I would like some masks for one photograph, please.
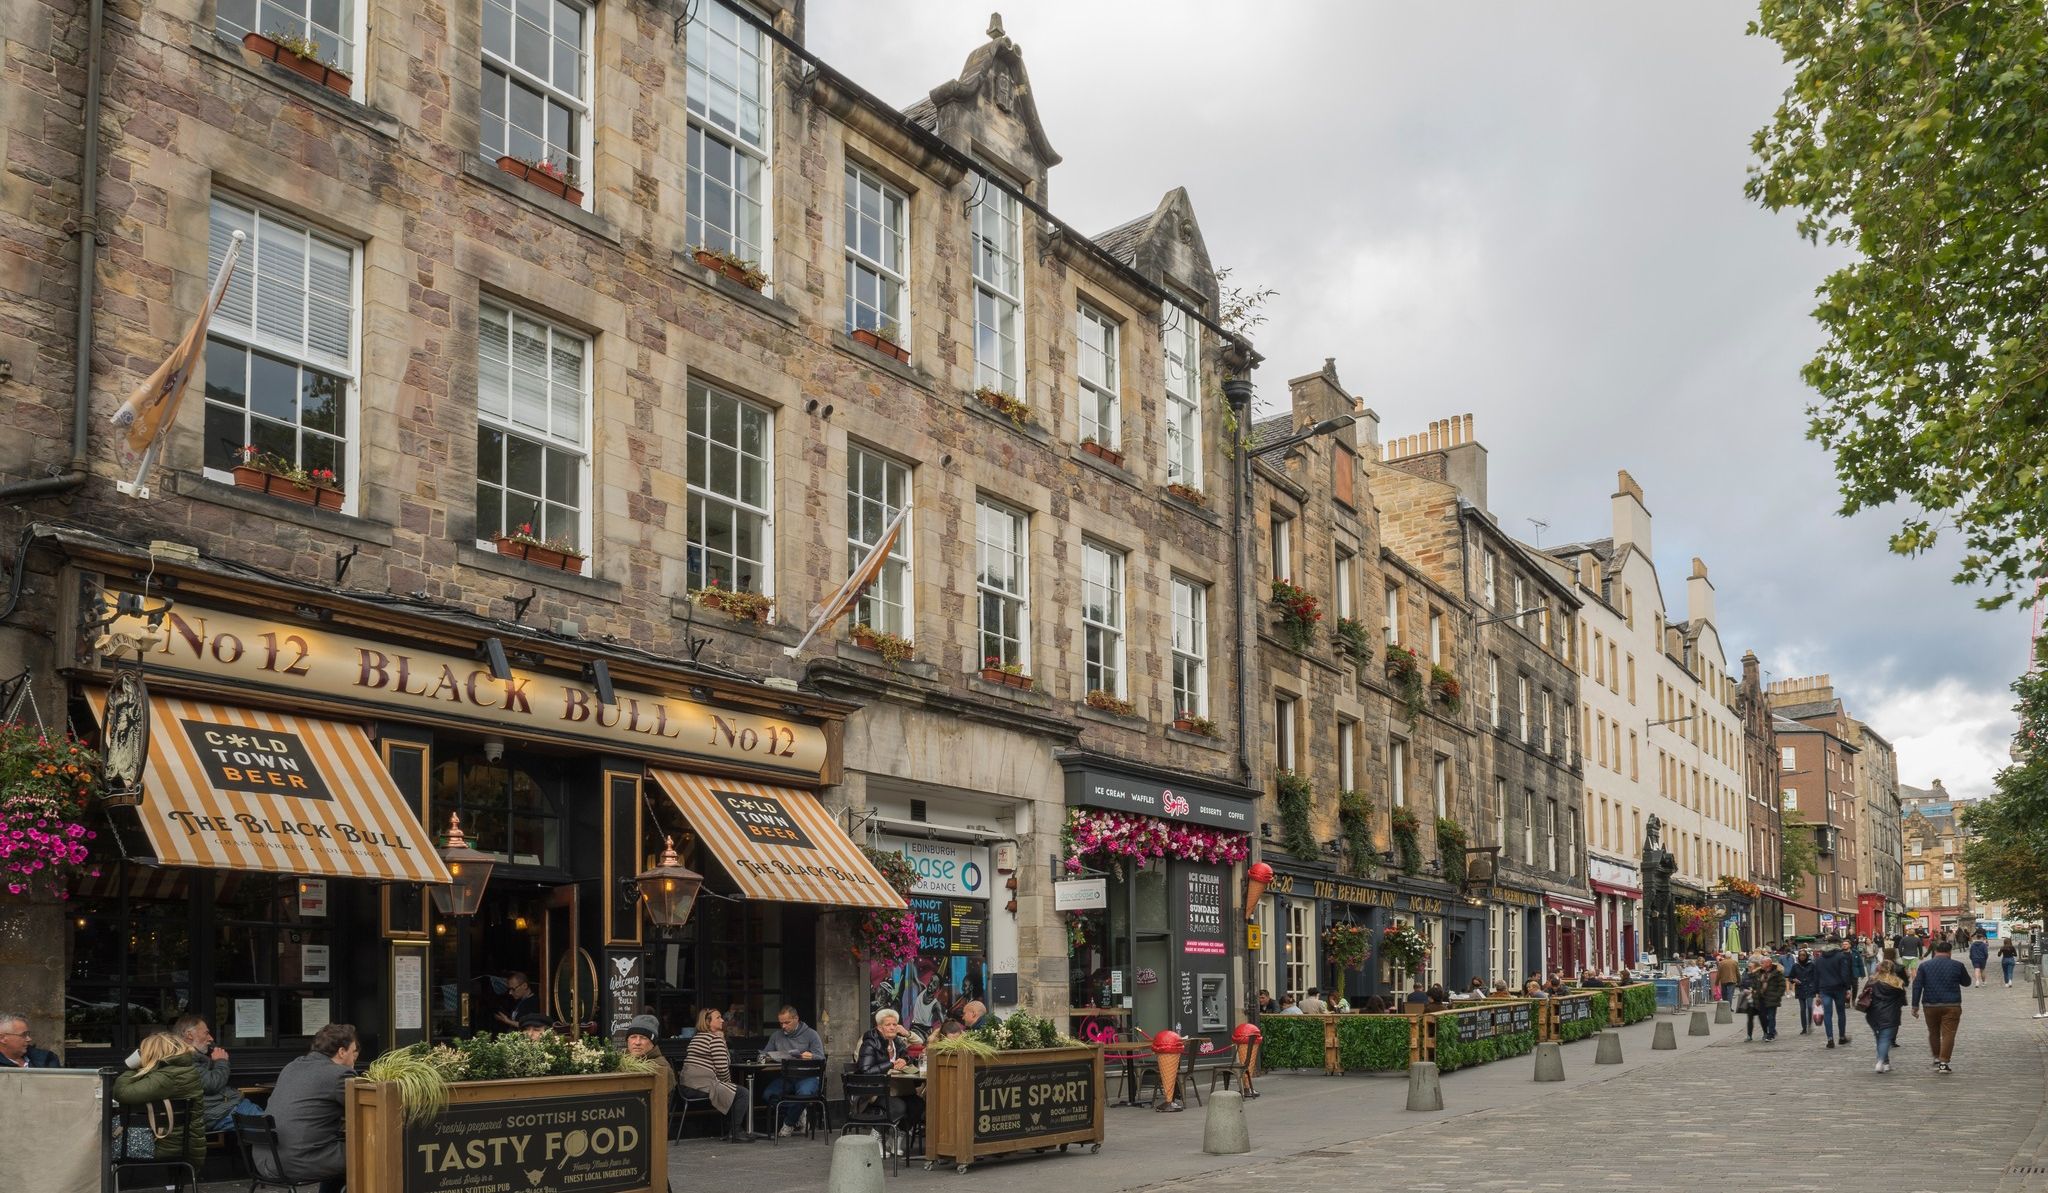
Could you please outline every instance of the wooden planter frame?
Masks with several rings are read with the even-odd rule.
[[[302,485],[287,478],[246,464],[234,466],[232,472],[236,487],[250,490],[291,502],[339,512],[344,506],[345,491],[332,486],[310,483]]]
[[[1105,1098],[1103,1048],[1091,1045],[1078,1047],[1005,1051],[986,1059],[962,1052],[927,1052],[926,1169],[931,1169],[942,1161],[951,1162],[961,1174],[979,1160],[999,1155],[1057,1149],[1063,1152],[1075,1144],[1089,1144],[1091,1152],[1098,1152],[1104,1139]],[[976,1142],[976,1074],[984,1071],[1078,1061],[1090,1062],[1093,1113],[1090,1127],[1058,1131],[1023,1138]]]
[[[523,560],[536,565],[577,575],[582,575],[587,556],[573,555],[548,547],[516,541],[507,536],[501,534],[493,536],[493,543],[500,555]]]
[[[304,57],[288,49],[261,32],[250,31],[243,36],[242,45],[261,57],[297,74],[318,85],[322,85],[344,97],[350,97],[352,93],[352,80],[350,76],[313,58]]]

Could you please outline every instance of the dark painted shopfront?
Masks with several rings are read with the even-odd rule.
[[[1309,986],[1342,991],[1355,1007],[1373,994],[1392,999],[1439,981],[1461,991],[1473,977],[1484,977],[1488,945],[1485,908],[1460,901],[1441,883],[1425,889],[1388,882],[1335,877],[1331,873],[1292,868],[1268,858],[1277,872],[1260,915],[1262,953],[1267,959],[1276,998],[1282,993],[1303,994]],[[1430,961],[1416,974],[1390,966],[1379,944],[1385,929],[1398,922],[1414,927],[1430,944]],[[1337,971],[1329,964],[1322,937],[1333,924],[1353,925],[1365,929],[1371,956],[1357,970]]]

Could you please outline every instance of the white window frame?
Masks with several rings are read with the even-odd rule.
[[[975,183],[970,222],[973,258],[975,387],[1000,391],[1020,401],[1027,401],[1023,319],[1024,267],[1022,247],[1022,207],[1017,197],[985,173]],[[999,359],[991,361],[983,353],[984,328],[989,332]],[[999,318],[1008,315],[1008,331],[984,319],[984,299],[990,313]],[[1007,267],[1010,277],[1007,287],[999,269],[985,268],[985,262]],[[984,234],[992,229],[996,239]]]
[[[515,62],[522,21],[517,11],[516,0],[481,0],[480,19],[488,21],[487,9],[495,5],[508,10],[513,40],[513,59],[487,49],[488,35],[483,36],[479,49],[480,61],[505,73],[509,85],[520,84],[566,106],[575,125],[575,143],[582,151],[574,156],[573,167],[555,155],[556,146],[544,140],[542,156],[570,169],[570,183],[583,191],[582,207],[588,207],[595,189],[590,185],[593,125],[592,115],[594,7],[576,0],[559,0],[581,14],[578,31],[578,91],[565,90],[550,79],[545,80]],[[492,162],[513,150],[508,130],[506,142],[500,145],[480,144],[483,157]],[[480,69],[479,129],[482,125],[483,99],[480,92],[489,86]],[[550,75],[555,65],[551,46],[556,39],[552,31],[545,31],[550,43]],[[512,115],[508,109],[500,114],[509,129]],[[553,13],[553,0],[547,7]],[[561,147],[566,157],[568,147]]]
[[[1270,538],[1272,577],[1275,581],[1287,581],[1292,583],[1292,533],[1294,518],[1276,509],[1272,514]]]
[[[1433,757],[1432,768],[1432,789],[1436,816],[1440,818],[1448,817],[1449,771],[1449,758],[1439,753]]]
[[[751,587],[738,584],[736,574],[731,583],[721,582],[720,587],[758,592],[771,597],[775,592],[775,411],[694,378],[687,383],[687,405],[694,408],[700,393],[707,407],[707,423],[712,401],[735,403],[736,441],[722,444],[689,425],[688,409],[685,413],[687,458],[693,461],[716,449],[734,453],[735,494],[723,494],[706,486],[709,468],[687,467],[686,491],[691,510],[686,513],[686,575],[692,588],[704,587],[712,577],[706,554],[708,544],[690,537],[688,513],[714,503],[728,508],[736,522],[741,517],[760,518],[759,538],[762,559],[745,561],[761,567],[759,583]],[[761,504],[744,501],[740,476],[749,456],[762,465]],[[740,429],[750,413],[762,417],[761,453],[744,451],[745,433]],[[737,573],[742,558],[730,552],[724,552]]]
[[[865,559],[898,511],[909,509],[873,584],[855,600],[848,625],[867,624],[872,628],[915,640],[914,469],[889,454],[855,441],[848,444],[846,496],[848,505],[847,538],[849,576]],[[892,506],[888,493],[892,477],[901,474],[901,500]],[[881,483],[881,493],[869,493],[867,486],[871,478]],[[857,526],[852,507],[858,502],[864,512]],[[885,612],[878,620],[873,614],[876,608]]]
[[[1031,665],[1032,644],[1030,590],[1030,515],[984,495],[977,498],[977,651],[984,663],[990,655],[988,645],[991,634],[1004,649],[994,653],[999,665],[1018,664],[1028,675]],[[1016,608],[1017,635],[1013,640],[998,627],[992,631],[986,620],[987,604],[992,599]],[[988,563],[991,552],[1000,552],[1008,557],[1014,577],[1012,588],[990,583]],[[1006,541],[997,541],[991,538],[991,526],[1007,526]],[[1014,648],[1015,658],[1009,657],[1009,649]]]
[[[1125,596],[1126,552],[1089,540],[1082,541],[1081,599],[1080,608],[1084,645],[1084,689],[1104,691],[1120,699],[1128,696],[1128,675],[1125,663],[1126,633]]]
[[[1165,406],[1167,425],[1167,481],[1201,489],[1203,482],[1203,446],[1201,400],[1200,327],[1190,310],[1176,303],[1166,303],[1162,312],[1162,349],[1167,399]]]
[[[1353,590],[1355,575],[1355,563],[1353,554],[1340,546],[1333,549],[1333,593],[1336,615],[1341,619],[1354,619],[1354,605]]]
[[[885,324],[893,324],[897,333],[893,342],[908,350],[911,340],[909,297],[909,224],[912,204],[906,193],[854,160],[845,161],[842,214],[845,261],[845,330],[850,334],[857,330],[880,331]],[[895,287],[893,310],[885,310],[881,303],[867,304],[858,297],[857,277],[863,273],[875,276],[878,295],[887,284]],[[863,222],[875,224],[882,249],[880,258],[861,248]],[[865,199],[873,192],[878,210],[871,218],[866,211]],[[892,249],[898,267],[892,268],[885,259]]]
[[[1546,832],[1547,868],[1554,872],[1558,870],[1559,805],[1557,799],[1549,798],[1546,802],[1548,819]]]
[[[1389,742],[1389,783],[1391,807],[1406,807],[1406,765],[1408,742],[1400,738],[1392,738]]]
[[[1491,725],[1496,728],[1501,727],[1502,711],[1502,694],[1500,680],[1500,661],[1498,656],[1489,656],[1488,665],[1489,719]]]
[[[1337,727],[1337,746],[1336,757],[1339,791],[1349,791],[1356,789],[1356,745],[1355,738],[1358,728],[1358,722],[1352,719],[1339,716]]]
[[[1497,608],[1497,570],[1498,560],[1495,552],[1489,549],[1482,552],[1483,573],[1482,578],[1483,599],[1488,606]]]
[[[1511,577],[1511,590],[1513,602],[1511,607],[1515,614],[1515,624],[1517,629],[1526,631],[1526,614],[1520,612],[1528,607],[1526,603],[1526,587],[1524,577],[1518,574]]]
[[[591,496],[593,489],[593,462],[590,442],[593,419],[592,387],[594,341],[586,335],[512,304],[486,299],[479,303],[478,423],[480,440],[482,426],[537,443],[548,450],[572,453],[578,457],[576,543],[587,553],[593,552]],[[511,335],[515,320],[525,320],[546,330],[549,363],[547,407],[550,413],[550,428],[545,430],[520,423],[511,416]],[[505,315],[507,331],[506,416],[485,411],[482,398],[483,370],[481,362],[482,322],[493,310]],[[576,408],[577,434],[573,441],[553,431],[553,416],[560,412],[555,399],[556,377],[552,364],[556,337],[574,341],[582,347]],[[479,548],[487,546],[493,536],[479,520],[477,538]],[[496,488],[507,492],[509,478],[502,472]],[[535,522],[535,534],[545,536],[546,525]],[[502,531],[509,534],[517,524],[507,524]],[[478,485],[484,484],[479,471]]]
[[[1530,681],[1528,675],[1518,675],[1518,737],[1524,743],[1530,742],[1531,732]]]
[[[1444,619],[1441,611],[1433,608],[1428,612],[1428,642],[1431,664],[1441,665],[1443,661],[1444,648]]]
[[[1508,797],[1507,780],[1503,777],[1496,775],[1495,796],[1493,820],[1494,824],[1493,843],[1505,848],[1508,843],[1506,806]]]
[[[1309,987],[1316,985],[1315,970],[1316,948],[1311,931],[1310,916],[1315,904],[1298,900],[1291,900],[1286,904],[1288,913],[1285,968],[1289,985],[1285,992],[1299,1001]]]
[[[1120,323],[1090,304],[1081,301],[1076,310],[1076,362],[1078,423],[1083,440],[1091,439],[1110,451],[1121,452],[1121,396]]]
[[[255,26],[244,26],[219,12],[217,4],[215,21],[217,34],[239,43],[243,34],[250,32],[267,33],[274,30],[297,33],[312,37],[325,51],[330,40],[336,45],[336,52],[322,59],[331,61],[355,82],[359,97],[364,76],[358,49],[366,43],[366,3],[361,0],[341,0],[344,29],[330,29],[311,20],[311,0],[255,0]]]
[[[1297,754],[1298,712],[1298,698],[1285,694],[1275,697],[1275,729],[1274,736],[1276,770],[1293,772],[1297,770],[1299,763]]]
[[[1525,865],[1535,865],[1534,841],[1535,837],[1535,821],[1537,810],[1537,799],[1533,789],[1525,787],[1524,804],[1525,815],[1523,819],[1523,852]]]
[[[1386,645],[1391,646],[1399,645],[1400,633],[1401,586],[1391,583],[1386,586],[1385,605],[1385,625],[1384,632]]]
[[[230,223],[249,232],[228,288],[208,325],[208,337],[341,378],[345,395],[343,404],[346,427],[342,442],[343,466],[337,479],[343,489],[343,514],[354,515],[360,507],[360,462],[361,438],[360,379],[363,326],[362,290],[364,255],[362,243],[323,230],[238,195],[224,192],[213,195],[209,207],[209,276],[217,272],[221,253],[212,250],[212,225],[217,211],[224,207],[248,218]],[[310,348],[310,296],[301,305],[300,340],[296,343],[260,328],[254,304],[261,292],[250,288],[261,284],[263,228],[270,226],[295,231],[308,241],[315,240],[349,251],[350,286],[346,359]],[[209,479],[232,484],[233,471],[205,466],[202,451],[202,473]],[[312,255],[302,250],[301,288],[307,289]],[[237,320],[236,309],[247,306],[247,320]],[[245,405],[243,412],[245,432],[252,414]],[[209,399],[201,404],[235,408]]]
[[[1546,688],[1541,693],[1540,745],[1542,750],[1547,753],[1552,751],[1553,699],[1551,691]]]
[[[686,235],[692,248],[702,243],[751,261],[759,272],[772,280],[774,235],[774,97],[773,44],[766,34],[739,15],[742,6],[725,0],[699,0],[686,34],[685,68],[687,93],[685,108],[687,130],[702,140],[713,140],[738,157],[744,156],[759,165],[759,243],[748,243],[739,238],[740,229],[718,229],[718,235],[729,243],[713,240],[697,204],[690,205],[686,215]],[[751,38],[751,46],[730,38],[735,60],[751,58],[757,72],[756,85],[760,99],[758,144],[721,126],[698,108],[709,105],[699,99],[698,72],[689,66],[699,44],[708,44],[714,33],[709,22],[713,13],[730,13],[737,38]],[[691,175],[706,175],[702,161],[688,161],[686,148],[686,198]],[[721,81],[707,73],[707,85],[734,87],[734,100],[738,104],[737,79]],[[708,182],[698,182],[699,195]]]
[[[1171,581],[1173,607],[1172,644],[1176,713],[1185,712],[1206,717],[1208,712],[1207,669],[1207,585],[1176,574]],[[1180,681],[1184,675],[1188,681],[1185,685]]]

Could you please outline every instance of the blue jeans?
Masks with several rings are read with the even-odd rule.
[[[1757,1011],[1757,1017],[1763,1028],[1766,1040],[1773,1039],[1777,1036],[1777,1021],[1778,1007],[1774,1006],[1760,1007]]]
[[[2012,981],[2014,976],[2016,961],[2016,957],[2000,957],[2004,981],[2009,985]]]
[[[234,1129],[233,1115],[259,1116],[266,1113],[265,1109],[247,1098],[243,1098],[216,1122],[208,1124],[208,1132],[230,1131]]]
[[[1894,1026],[1877,1030],[1875,1034],[1876,1059],[1879,1064],[1888,1063],[1889,1052],[1895,1040],[1898,1028]]]
[[[817,1077],[804,1077],[791,1080],[778,1076],[769,1082],[764,1091],[765,1098],[770,1104],[783,1097],[802,1099],[817,1097],[822,1082]],[[803,1108],[797,1105],[785,1104],[779,1108],[778,1117],[782,1125],[795,1125],[801,1117]]]
[[[1797,1002],[1799,1010],[1799,1020],[1801,1034],[1806,1034],[1810,1032],[1814,999],[1817,996],[1806,994],[1797,995]]]
[[[1824,1033],[1829,1039],[1847,1039],[1847,1018],[1846,991],[1822,991],[1819,996],[1822,1008]],[[1839,1037],[1835,1028],[1838,1022],[1840,1031]]]

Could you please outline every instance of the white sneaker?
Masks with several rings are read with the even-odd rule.
[[[1877,1062],[1874,1066],[1873,1073],[1882,1073],[1885,1069],[1883,1062]]]
[[[801,1134],[801,1129],[794,1124],[785,1124],[777,1130],[776,1135],[780,1138],[787,1138],[796,1136]]]

